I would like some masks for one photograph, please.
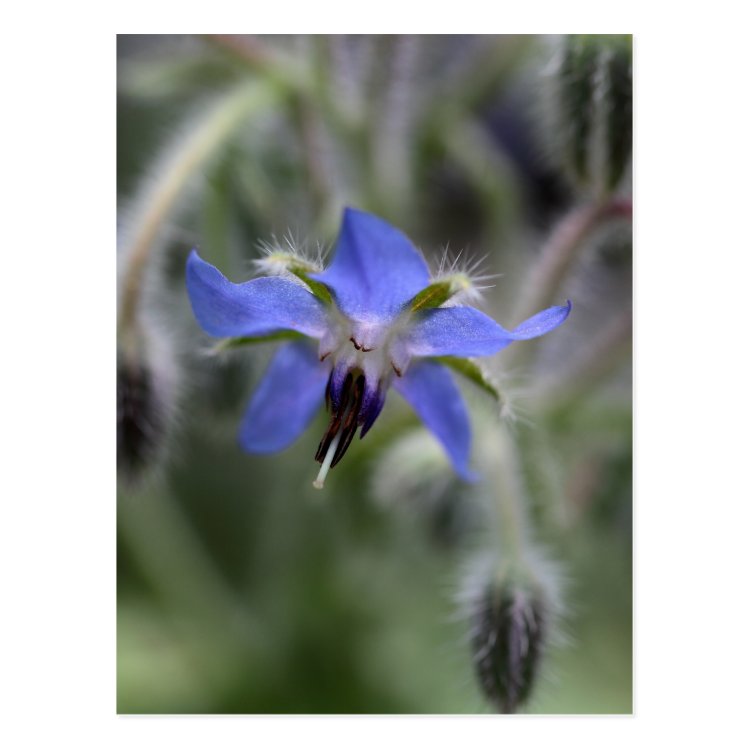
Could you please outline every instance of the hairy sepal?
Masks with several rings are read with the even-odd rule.
[[[485,370],[476,360],[469,358],[446,356],[434,358],[441,363],[449,367],[469,380],[494,398],[501,405],[504,401],[502,394],[498,385]]]
[[[285,330],[262,336],[252,336],[225,338],[219,341],[211,350],[211,354],[220,354],[227,351],[251,345],[286,340],[294,340],[306,338],[303,334],[289,330]]]

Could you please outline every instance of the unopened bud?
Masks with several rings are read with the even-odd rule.
[[[139,363],[120,363],[117,374],[117,460],[118,470],[131,477],[138,474],[147,466],[159,447],[165,428],[165,415],[153,382],[153,374],[146,365]]]
[[[174,423],[179,383],[179,371],[170,340],[160,335],[156,326],[150,326],[148,334],[142,333],[138,338],[127,333],[120,342],[121,348],[118,353],[117,376],[117,465],[119,478],[131,482],[136,481],[163,456]]]
[[[535,684],[540,661],[546,644],[548,627],[546,610],[542,598],[522,587],[511,583],[487,586],[483,595],[475,602],[472,627],[472,648],[475,666],[481,686],[487,697],[501,713],[513,713],[527,701]]]
[[[599,195],[605,195],[616,188],[628,166],[632,149],[632,38],[628,35],[569,35],[562,37],[552,80],[550,137],[558,160],[574,183]]]
[[[460,540],[479,523],[477,507],[464,496],[466,488],[456,476],[440,444],[423,429],[408,432],[392,441],[380,455],[372,473],[371,491],[376,501],[385,507],[412,515],[425,525],[430,536],[437,544],[451,547]]]

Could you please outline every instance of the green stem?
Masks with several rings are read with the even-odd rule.
[[[214,152],[247,117],[253,111],[267,106],[273,92],[268,87],[254,82],[250,85],[245,84],[221,98],[209,112],[191,128],[166,155],[157,173],[157,178],[138,198],[134,212],[130,217],[124,253],[127,262],[121,291],[118,326],[124,348],[128,348],[137,326],[136,319],[147,265],[165,221],[174,210],[190,179]]]
[[[493,497],[493,526],[504,557],[513,568],[522,562],[528,531],[528,522],[525,510],[525,496],[520,464],[514,439],[505,426],[498,426],[498,443],[489,473],[487,485]]]
[[[611,218],[632,216],[632,203],[628,200],[608,200],[604,202],[587,204],[571,210],[556,227],[543,247],[538,259],[529,274],[521,292],[513,320],[523,321],[552,304],[562,304],[565,300],[557,299],[560,287],[573,265],[580,251],[595,229]],[[506,361],[516,366],[526,366],[532,361],[538,347],[538,340],[532,340],[509,350]]]
[[[246,66],[254,72],[263,76],[286,93],[302,93],[310,88],[310,84],[302,68],[289,56],[266,44],[263,39],[253,35],[225,35],[216,34],[202,36],[206,41],[225,54]]]
[[[356,109],[343,107],[339,101],[338,93],[334,87],[336,78],[333,59],[334,55],[332,47],[335,40],[328,35],[315,36],[313,50],[313,87],[306,95],[312,100],[311,108],[318,114],[319,127],[328,129],[333,140],[337,142],[347,154],[347,161],[359,172],[354,183],[347,186],[348,194],[342,198],[347,203],[367,205],[376,209],[377,194],[374,177],[372,173],[371,152],[372,146],[369,128],[372,124],[370,115],[366,106]],[[346,176],[339,174],[337,182],[344,183]],[[331,206],[337,210],[340,206]]]

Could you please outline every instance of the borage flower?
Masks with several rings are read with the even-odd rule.
[[[258,278],[236,285],[192,251],[187,264],[187,289],[196,319],[208,334],[241,342],[288,335],[296,338],[280,346],[252,398],[240,428],[241,447],[249,453],[270,453],[284,449],[302,433],[324,400],[332,416],[314,457],[322,465],[314,486],[321,488],[327,472],[341,460],[358,429],[363,438],[382,410],[390,385],[399,392],[442,444],[456,472],[468,482],[475,478],[469,467],[471,431],[465,405],[445,362],[470,373],[474,364],[463,358],[491,355],[515,341],[539,337],[560,325],[570,313],[570,304],[547,308],[509,332],[474,307],[453,304],[470,285],[464,274],[452,274],[432,281],[425,259],[404,235],[378,217],[347,207],[331,265],[323,272],[292,254],[277,253],[264,267],[279,269],[283,275]]]

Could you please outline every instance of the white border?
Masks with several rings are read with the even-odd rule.
[[[721,747],[729,737],[742,736],[749,621],[745,603],[749,501],[745,476],[748,373],[743,322],[748,272],[747,208],[748,134],[745,27],[729,2],[714,2],[703,14],[668,4],[535,3],[518,10],[475,1],[451,7],[442,30],[517,32],[544,24],[542,31],[635,31],[637,65],[636,176],[636,408],[636,718],[529,717],[425,718],[115,717],[114,485],[114,252],[114,33],[185,24],[221,31],[234,27],[255,31],[436,31],[437,6],[413,8],[391,2],[353,12],[351,3],[277,8],[275,20],[257,8],[211,2],[212,19],[179,3],[151,3],[108,10],[94,2],[19,9],[2,47],[4,232],[4,284],[0,301],[4,320],[2,523],[2,698],[5,747],[50,747],[69,741],[82,748],[219,747],[293,742],[308,746],[469,746],[628,748],[639,742],[711,742]]]

